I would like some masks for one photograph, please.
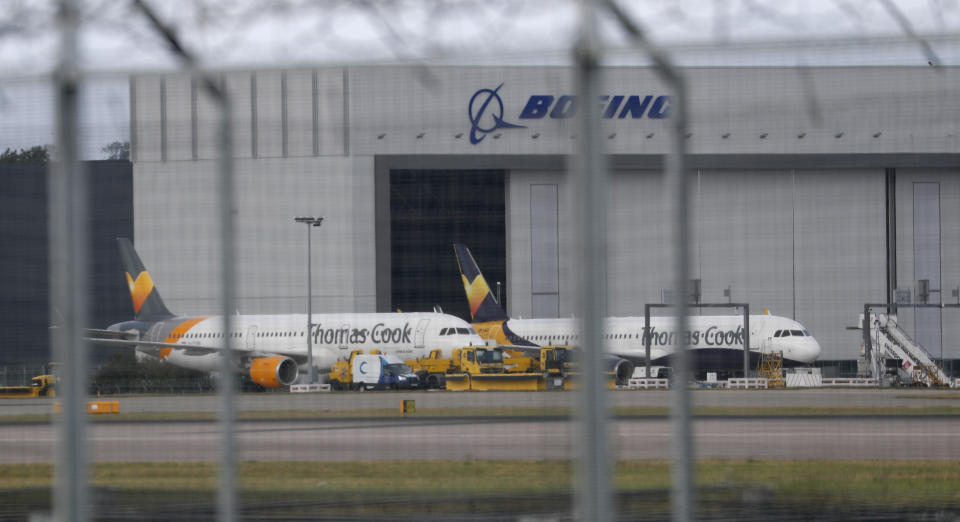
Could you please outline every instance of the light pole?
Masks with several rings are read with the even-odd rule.
[[[308,375],[308,384],[314,384],[316,381],[316,371],[313,363],[312,348],[312,299],[311,248],[311,236],[310,231],[312,227],[319,227],[323,221],[323,217],[307,217],[302,216],[294,218],[296,222],[307,224],[307,312],[307,326],[306,335],[307,339]]]

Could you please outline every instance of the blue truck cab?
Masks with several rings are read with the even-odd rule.
[[[357,355],[353,357],[351,370],[354,387],[368,390],[375,389],[379,390],[388,389],[415,389],[420,387],[419,377],[396,355]]]

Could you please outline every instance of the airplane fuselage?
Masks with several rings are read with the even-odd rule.
[[[175,317],[151,323],[132,321],[112,325],[109,329],[115,331],[138,331],[139,340],[151,343],[168,343],[164,347],[141,344],[137,349],[140,353],[194,370],[215,371],[219,369],[219,353],[203,350],[198,347],[220,348],[229,340],[231,346],[248,358],[283,355],[294,358],[302,368],[306,368],[307,340],[307,314],[285,314],[281,315],[237,315],[231,317],[231,332],[225,336],[222,316]],[[411,359],[426,354],[433,349],[439,349],[448,357],[456,347],[485,344],[467,323],[453,316],[435,313],[347,313],[343,314],[313,314],[310,332],[315,367],[327,371],[339,358],[348,356],[351,350],[378,351]]]
[[[645,329],[644,317],[609,317],[604,320],[604,347],[608,353],[637,362],[645,361],[646,354],[645,341],[650,340],[652,363],[663,363],[674,351],[678,341],[672,317],[651,316],[649,333]],[[768,315],[750,315],[749,338],[750,351],[752,359],[761,353],[781,352],[786,365],[812,364],[820,354],[819,344],[800,323],[784,317]],[[482,337],[504,344],[531,345],[583,345],[579,330],[579,322],[572,318],[553,319],[510,319],[502,322],[475,323],[474,327]],[[713,361],[742,361],[744,340],[743,316],[690,316],[685,341],[693,351],[694,357]]]

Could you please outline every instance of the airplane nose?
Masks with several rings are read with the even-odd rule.
[[[799,360],[806,363],[812,363],[816,361],[820,355],[821,351],[821,348],[819,344],[815,339],[811,337],[798,349],[798,356]]]

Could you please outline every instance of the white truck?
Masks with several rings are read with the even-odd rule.
[[[396,355],[375,355],[356,355],[351,359],[352,389],[414,389],[420,387],[419,377]]]

